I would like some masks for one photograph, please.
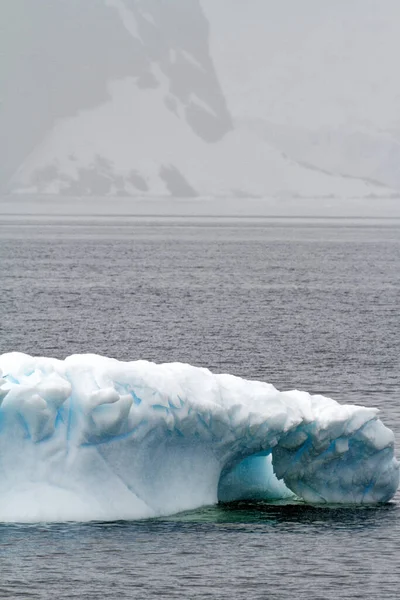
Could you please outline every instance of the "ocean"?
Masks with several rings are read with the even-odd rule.
[[[145,359],[160,362],[180,361],[247,378],[269,381],[279,389],[301,389],[330,396],[340,402],[379,407],[382,421],[394,430],[398,444],[400,439],[400,220],[370,219],[202,218],[109,216],[52,217],[7,215],[0,221],[0,263],[2,282],[0,301],[0,353],[14,351],[61,358],[74,353],[97,353],[123,360]],[[245,598],[250,599],[321,598],[399,598],[400,581],[400,493],[389,504],[377,507],[326,507],[242,502],[215,506],[160,519],[116,523],[0,524],[0,594],[7,598]]]

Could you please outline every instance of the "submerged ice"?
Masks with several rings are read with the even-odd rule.
[[[294,496],[313,503],[367,503],[386,502],[396,493],[399,477],[398,464],[394,457],[394,435],[378,418],[376,409],[340,404],[329,398],[298,391],[280,392],[270,384],[246,380],[229,375],[216,375],[207,370],[179,363],[157,365],[146,361],[124,362],[93,355],[73,355],[63,361],[11,353],[0,356],[0,521],[132,519],[164,515],[222,501],[259,498],[275,500]]]

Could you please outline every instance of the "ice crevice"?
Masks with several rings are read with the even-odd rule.
[[[268,383],[247,380],[229,375],[216,375],[207,370],[179,363],[157,365],[146,361],[123,362],[94,355],[74,355],[62,360],[9,353],[0,357],[0,521],[45,521],[137,519],[164,515],[215,503],[245,499],[279,500],[295,497],[310,503],[370,504],[389,501],[398,489],[399,465],[394,457],[394,434],[379,421],[377,409],[342,404],[326,397],[293,390],[281,392]]]

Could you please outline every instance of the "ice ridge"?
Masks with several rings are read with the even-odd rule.
[[[396,492],[399,481],[399,466],[394,455],[394,435],[377,417],[377,409],[340,404],[329,398],[295,390],[280,392],[272,384],[246,380],[230,375],[215,375],[208,370],[179,363],[157,365],[146,361],[125,362],[94,355],[74,355],[62,360],[9,353],[0,357],[0,521],[42,521],[134,519],[165,515],[223,501],[260,498],[272,500],[294,496],[310,503],[340,503],[361,504],[387,502]]]

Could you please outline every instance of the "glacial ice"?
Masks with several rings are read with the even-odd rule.
[[[125,362],[94,355],[74,355],[63,360],[9,353],[0,357],[0,520],[24,522],[42,521],[134,519],[165,515],[223,501],[260,498],[276,500],[293,496],[310,503],[345,503],[356,504],[386,502],[396,493],[399,480],[399,466],[394,456],[394,435],[377,417],[377,409],[339,404],[330,398],[299,391],[280,392],[268,383],[249,381],[226,374],[216,375],[205,369],[178,363],[156,365],[145,361]]]

